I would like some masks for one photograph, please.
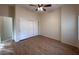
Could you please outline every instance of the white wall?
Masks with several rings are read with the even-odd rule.
[[[37,18],[37,14],[30,11],[23,7],[20,6],[17,6],[15,7],[15,29],[16,30],[14,34],[15,34],[15,39],[16,39],[16,41],[18,41],[25,38],[29,38],[26,36],[26,37],[21,37],[22,35],[21,35],[23,30],[25,31],[24,29],[27,29],[23,27],[23,29],[21,25],[22,24],[22,19],[23,19],[23,21],[25,21],[24,24],[27,27],[28,26],[29,28],[30,24],[27,24],[26,19],[27,21],[32,21],[33,22],[33,25],[34,27],[33,27],[33,36],[38,35],[38,18]],[[28,32],[27,34],[29,34]],[[31,37],[30,35],[29,37]],[[26,35],[26,34],[23,34]],[[27,30],[26,31],[27,32]],[[26,23],[25,22],[26,22]],[[21,28],[22,28],[22,29]],[[29,29],[30,30],[30,29]],[[31,33],[32,34],[32,33]]]
[[[45,13],[40,16],[40,18],[41,18],[39,22],[40,24],[39,23],[40,27],[40,33],[41,35],[46,36],[50,38],[57,39],[55,40],[60,40],[60,9],[61,8],[57,9],[54,11],[49,13]]]
[[[42,24],[42,18],[43,14],[42,16],[43,13],[38,13],[37,18],[38,16],[38,33],[40,36],[42,32],[41,28]]]
[[[76,11],[77,13],[76,8],[76,6],[74,5],[64,5],[61,10],[61,41],[68,44],[75,46],[77,46],[78,37],[77,32],[77,16]]]

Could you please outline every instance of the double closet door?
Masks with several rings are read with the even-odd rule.
[[[78,18],[77,11],[75,10],[77,10],[75,5],[64,5],[61,10],[61,41],[65,43],[70,45],[75,46],[77,47],[78,45],[77,46],[78,42]]]
[[[27,37],[33,36],[33,22],[31,21],[25,20],[21,19],[23,20],[20,20],[20,39],[29,38]]]
[[[19,26],[20,32],[20,33],[19,37],[20,35],[19,40],[21,40],[34,36],[38,34],[38,22],[34,20],[29,20],[21,18],[20,21],[20,28]]]

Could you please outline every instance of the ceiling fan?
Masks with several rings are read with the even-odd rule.
[[[40,4],[34,5],[36,4],[31,4],[28,6],[32,6],[36,7],[35,11],[46,11],[45,7],[51,7],[53,5],[49,4]]]

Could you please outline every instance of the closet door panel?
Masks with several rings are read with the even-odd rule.
[[[34,22],[29,20],[24,19],[20,19],[20,40],[25,39],[29,37],[33,36],[34,30]]]
[[[74,5],[64,5],[61,10],[61,41],[67,44],[74,45],[72,46],[77,46],[78,37],[77,32],[77,18],[76,9]]]

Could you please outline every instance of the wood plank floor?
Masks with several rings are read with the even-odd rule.
[[[60,42],[53,39],[48,38],[43,36],[36,36],[34,37],[33,37],[26,39],[22,41],[20,41],[16,43],[15,42],[12,46],[14,51],[15,51],[15,55],[79,55],[79,51],[78,48],[65,44]]]

